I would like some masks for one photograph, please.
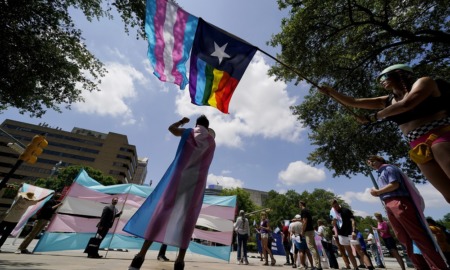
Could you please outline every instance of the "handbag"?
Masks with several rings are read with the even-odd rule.
[[[90,238],[88,243],[84,251],[84,253],[93,254],[97,254],[101,243],[102,241],[102,239],[100,235],[96,234],[96,236]]]
[[[411,159],[412,160],[416,163],[419,164],[423,164],[428,162],[433,159],[431,148],[432,143],[443,134],[450,130],[450,126],[446,126],[433,132],[434,133],[430,134],[426,141],[418,144],[413,148],[409,150],[409,155]]]

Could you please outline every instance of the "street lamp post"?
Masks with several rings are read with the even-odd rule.
[[[64,163],[60,160],[59,162],[55,164],[56,165],[52,168],[51,172],[50,177],[51,178],[56,174],[57,176],[58,172],[58,168]]]

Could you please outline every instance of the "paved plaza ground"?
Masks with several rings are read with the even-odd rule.
[[[5,243],[1,249],[0,258],[0,270],[35,270],[39,269],[52,270],[79,270],[83,269],[102,270],[126,270],[137,250],[121,251],[100,251],[100,254],[105,256],[105,258],[99,259],[88,259],[82,250],[52,252],[45,252],[33,254],[14,254],[22,239],[18,239],[13,245],[14,238],[9,238]],[[275,266],[262,266],[259,257],[253,253],[249,254],[249,265],[236,265],[236,253],[233,252],[229,263],[225,261],[215,259],[208,257],[190,253],[186,254],[186,270],[233,270],[253,268],[254,269],[293,269],[289,266],[284,266],[285,260],[284,256],[275,256],[277,262]],[[173,269],[173,262],[161,262],[156,260],[157,251],[149,251],[147,254],[147,259],[141,269],[144,270],[169,270]],[[386,269],[401,269],[393,258],[386,258]],[[176,257],[176,252],[167,252],[167,257],[172,260]],[[30,244],[30,251],[35,246],[36,240]],[[341,267],[343,265],[341,258],[338,258]]]

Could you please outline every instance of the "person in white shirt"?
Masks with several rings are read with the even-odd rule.
[[[301,236],[301,234],[303,230],[303,224],[301,221],[301,217],[300,215],[296,215],[292,221],[289,227],[290,236],[292,240],[294,253],[294,263],[292,264],[292,268],[296,268],[297,258],[297,254],[301,255],[300,256],[300,265],[299,269],[305,269],[307,268],[306,263],[306,257],[308,248],[307,245],[306,240],[305,238]],[[308,258],[312,266],[312,257],[310,255],[307,257],[311,257],[311,258]]]
[[[328,259],[330,268],[333,269],[339,269],[339,266],[336,257],[334,253],[332,242],[333,234],[332,230],[329,224],[327,228],[323,219],[319,219],[317,222],[318,224],[318,228],[317,232],[318,234],[321,238],[321,242]]]
[[[250,232],[248,219],[245,216],[245,211],[240,209],[239,216],[234,224],[234,229],[237,234],[237,244],[238,242],[237,251],[237,264],[243,264],[248,265],[247,250],[247,243]],[[243,253],[242,255],[241,257],[241,253]]]
[[[364,232],[368,234],[366,239],[365,240],[367,244],[367,249],[370,250],[373,255],[375,259],[376,265],[377,263],[377,268],[385,268],[381,260],[380,255],[379,255],[377,246],[375,241],[374,236],[370,230],[366,228]]]

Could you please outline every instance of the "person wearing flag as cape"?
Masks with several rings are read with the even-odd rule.
[[[209,168],[213,158],[215,149],[214,131],[209,128],[209,121],[206,116],[202,115],[197,119],[195,128],[181,128],[181,126],[189,122],[189,118],[185,117],[169,126],[169,131],[175,136],[181,137],[174,160],[154,190],[125,226],[124,231],[145,239],[140,251],[134,258],[128,270],[140,269],[144,261],[147,251],[153,242],[157,242],[180,248],[179,253],[174,265],[175,270],[184,269],[184,258],[200,212]]]
[[[379,197],[384,203],[390,223],[399,241],[405,246],[407,254],[411,259],[416,269],[429,269],[436,270],[449,269],[439,251],[439,247],[434,242],[423,215],[424,205],[422,197],[409,178],[397,167],[386,163],[385,159],[377,155],[373,155],[368,158],[367,162],[369,166],[377,171],[379,176],[377,180],[379,188],[372,188],[370,192],[372,196]],[[420,250],[423,256],[415,255],[413,249],[413,242]]]

